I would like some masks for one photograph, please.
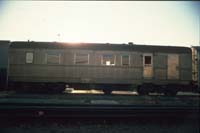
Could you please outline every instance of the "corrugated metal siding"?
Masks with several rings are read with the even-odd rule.
[[[199,74],[198,79],[198,83],[200,87],[200,47],[198,50],[198,76]]]
[[[190,54],[181,54],[179,55],[180,61],[180,67],[179,65],[180,72],[180,76],[181,80],[186,80],[191,81],[192,79],[192,55]]]
[[[167,58],[168,58],[167,54],[160,53],[156,53],[158,54],[154,55],[153,59],[154,69],[158,69],[156,68],[162,69],[160,68],[164,69],[167,69]]]
[[[39,50],[34,50],[34,64],[46,64],[46,55],[45,50],[41,49],[42,50],[37,49]]]
[[[197,61],[198,67],[197,65],[198,75],[198,84],[200,88],[200,46],[198,46],[194,48],[197,50]]]
[[[74,52],[71,50],[65,50],[64,55],[63,59],[64,57],[64,65],[73,65],[74,63]]]
[[[180,54],[179,59],[180,57],[180,67],[183,68],[191,69],[192,65],[192,55],[190,54]]]
[[[170,80],[178,80],[182,79],[180,77],[180,61],[179,54],[168,54],[168,63],[167,70],[168,68],[167,74],[167,78]]]
[[[143,58],[142,53],[138,53],[134,52],[135,53],[131,54],[131,58],[130,62],[131,66],[138,67],[143,67]]]
[[[8,79],[7,75],[8,71],[8,55],[9,41],[0,41],[0,89],[5,89],[7,84]]]
[[[26,62],[25,57],[25,53],[26,55],[25,50],[21,49],[15,49],[13,50],[9,50],[9,58],[10,64],[25,64],[25,60]]]
[[[165,69],[155,69],[154,71],[155,79],[162,80],[166,80],[167,76],[167,70]]]
[[[191,81],[192,79],[192,75],[191,71],[193,70],[189,69],[191,70],[184,70],[182,69],[180,73],[181,79],[182,80],[187,80]]]
[[[167,56],[168,58],[167,54],[159,53],[155,53],[153,58],[154,70],[154,76],[156,80],[166,80],[167,78]]]

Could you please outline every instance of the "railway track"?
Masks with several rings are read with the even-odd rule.
[[[146,106],[140,105],[142,106],[128,105],[72,105],[52,104],[17,104],[7,103],[5,104],[1,103],[0,106],[0,117],[182,117],[184,116],[199,117],[199,107],[197,106]]]
[[[115,106],[111,105],[91,106],[72,105],[74,106],[40,104],[29,105],[25,104],[17,105],[10,104],[5,105],[0,105],[0,115],[1,113],[0,122],[0,126],[1,132],[36,132],[40,133],[47,132],[91,132],[89,133],[98,132],[105,132],[110,133],[114,132],[116,133],[127,132],[131,133],[136,132],[146,133],[146,131],[160,132],[181,133],[198,133],[199,131],[198,108],[194,107],[176,107],[170,106],[166,107],[146,106]]]
[[[60,95],[56,95],[20,94],[9,94],[5,93],[4,95],[2,94],[0,98],[0,117],[114,117],[175,117],[182,117],[184,116],[199,117],[199,96],[178,96],[174,97],[156,96],[123,96],[117,95],[107,96],[103,95],[73,94],[68,95],[64,94]]]

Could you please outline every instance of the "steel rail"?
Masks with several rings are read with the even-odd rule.
[[[76,105],[72,105],[40,104],[13,104],[9,103],[11,104],[0,104],[0,117],[138,117],[142,116],[149,117],[147,116],[154,117],[182,117],[186,116],[199,117],[199,107],[197,106],[148,106],[140,105],[142,106],[126,105]]]

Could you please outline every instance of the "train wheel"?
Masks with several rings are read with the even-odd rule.
[[[176,96],[177,92],[176,90],[171,90],[164,92],[165,96]]]
[[[148,89],[146,86],[142,85],[140,86],[138,86],[137,93],[140,95],[148,95],[150,93],[146,90]]]
[[[136,92],[140,95],[148,95],[150,93],[143,91],[138,91]]]

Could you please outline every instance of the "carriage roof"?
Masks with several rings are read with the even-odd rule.
[[[151,45],[147,45],[129,44],[119,44],[101,43],[72,43],[54,42],[32,42],[18,41],[14,41],[16,42],[12,42],[10,46],[12,48],[22,48],[45,49],[75,49],[100,50],[126,51],[131,51],[148,52],[175,53],[191,53],[191,49],[187,47],[169,46],[163,46]]]

